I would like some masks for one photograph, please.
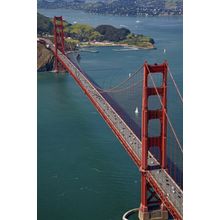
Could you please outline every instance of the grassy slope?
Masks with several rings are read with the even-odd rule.
[[[51,20],[51,19],[39,13],[37,13],[37,33],[40,34],[44,33],[51,34],[53,33],[53,24]]]

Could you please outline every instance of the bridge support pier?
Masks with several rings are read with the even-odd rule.
[[[150,211],[151,212],[147,211],[143,211],[140,209],[139,208],[139,212],[138,214],[139,220],[168,220],[168,211],[162,209],[158,210]]]
[[[139,208],[139,213],[138,214],[139,220],[149,220],[150,218],[149,212],[147,211],[143,211],[140,209]]]

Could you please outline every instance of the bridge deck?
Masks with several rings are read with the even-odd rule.
[[[129,154],[135,162],[137,166],[140,166],[141,156],[141,141],[127,125],[101,94],[99,92],[74,63],[69,60],[65,55],[58,51],[58,59],[78,83],[104,119],[111,128],[125,148]],[[157,194],[171,213],[173,215],[178,219],[182,219],[183,213],[183,192],[178,186],[169,174],[163,169],[155,169],[157,170],[152,170],[147,173],[147,178],[149,182],[153,187]],[[149,151],[149,166],[158,165],[158,162]],[[54,45],[48,40],[44,39],[46,43],[50,45],[50,48],[54,53],[55,51]]]

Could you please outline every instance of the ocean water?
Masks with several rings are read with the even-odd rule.
[[[138,170],[119,142],[74,81],[68,74],[38,73],[38,220],[56,220],[60,219],[69,220],[116,220],[121,219],[123,213],[129,209],[139,206],[140,198],[140,176]],[[100,53],[92,53],[82,52],[80,64],[90,77],[104,87],[110,87],[127,77],[129,73],[138,68],[146,59],[148,63],[161,63],[166,59],[182,93],[182,17],[126,17],[93,15],[78,11],[60,10],[39,10],[39,12],[47,16],[62,15],[67,21],[72,22],[88,23],[94,26],[101,24],[111,24],[118,27],[126,25],[132,32],[145,34],[153,37],[156,43],[157,50],[117,51],[111,47],[94,48]],[[182,141],[182,106],[171,84],[168,93],[168,111],[178,136]],[[166,47],[166,54],[162,53]]]

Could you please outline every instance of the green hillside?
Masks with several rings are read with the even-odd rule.
[[[39,13],[37,13],[37,33],[40,34],[46,33],[48,34],[52,34],[53,32],[53,24],[50,18],[47,17]]]

